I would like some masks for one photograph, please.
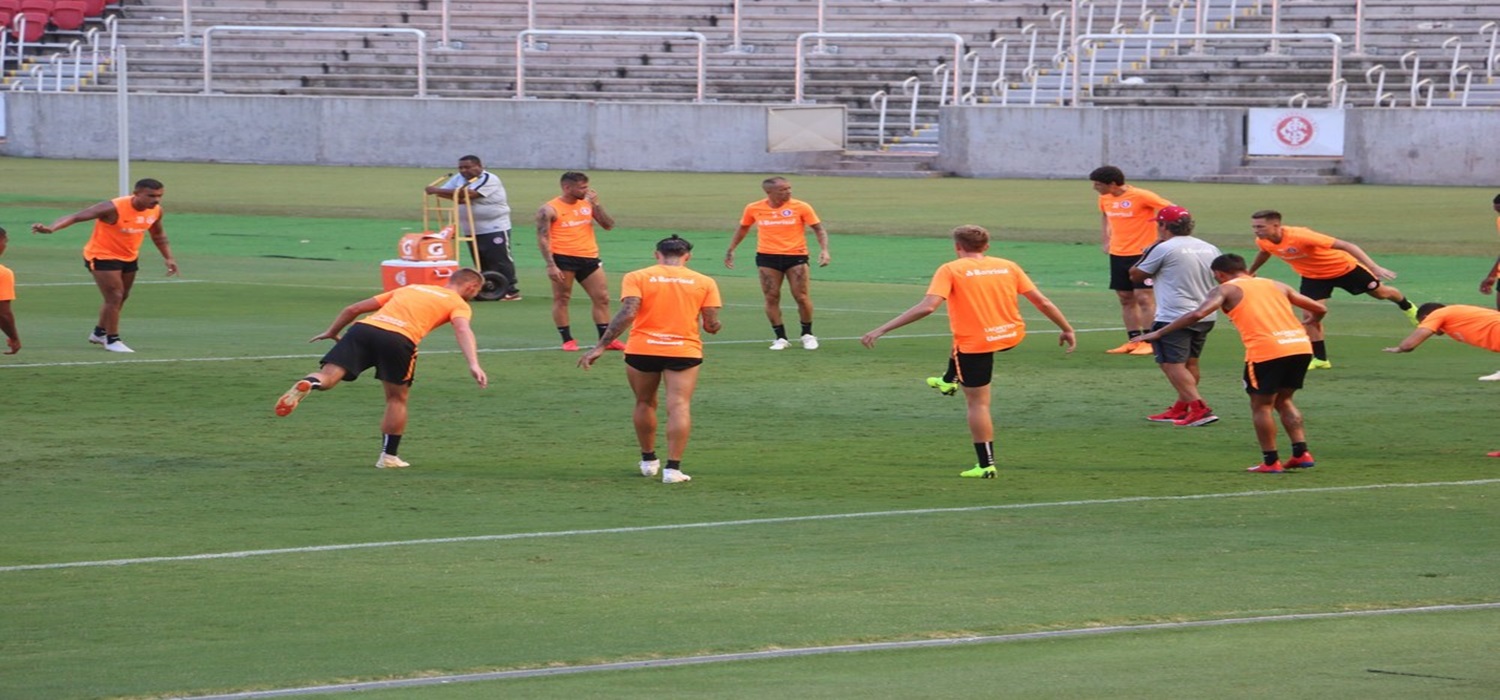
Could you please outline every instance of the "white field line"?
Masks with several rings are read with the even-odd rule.
[[[1128,625],[1116,625],[1012,634],[795,648],[571,666],[552,666],[540,668],[375,681],[190,697],[194,700],[243,700],[417,687],[471,682],[492,681],[585,673],[658,668],[834,654],[1018,642],[1025,641],[1239,625],[1440,612],[1467,612],[1500,608],[1500,602],[1479,603],[1316,613],[1306,613]]]
[[[67,282],[23,283],[16,284],[17,288],[38,287],[66,287],[73,286],[96,287],[95,281]],[[167,285],[201,283],[211,283],[212,280],[190,279],[142,280],[138,279],[134,285]]]
[[[143,359],[117,359],[90,361],[15,363],[0,364],[0,370],[28,368],[103,366],[142,364],[209,362],[233,362],[258,360],[313,359],[321,358],[325,352],[303,354],[211,357],[190,357]],[[557,344],[538,347],[500,348],[479,348],[479,353],[558,352]],[[704,346],[721,346],[751,344],[769,344],[770,338],[739,340],[704,340]],[[882,337],[887,339],[912,338],[952,337],[949,332],[920,334],[893,334]],[[457,349],[441,350],[421,350],[422,356],[460,354]],[[858,341],[859,337],[819,337],[823,342],[838,341]],[[1123,329],[1117,328],[1080,329],[1079,333],[1118,331]],[[1028,330],[1028,334],[1058,334],[1057,329]],[[320,347],[332,347],[331,343]]]
[[[0,566],[0,573],[229,559],[395,547],[570,537],[764,525],[871,518],[1107,505],[1134,503],[1191,501],[1303,494],[1353,492],[1395,488],[1421,488],[1482,486],[1500,483],[1500,478],[1462,481],[1377,484],[1268,491],[1264,490],[1170,496],[1145,496],[1050,502],[846,513],[610,528],[464,536],[393,541],[355,543],[183,555]]]

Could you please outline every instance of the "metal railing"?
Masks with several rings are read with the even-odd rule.
[[[1072,56],[1076,57],[1085,45],[1094,42],[1121,41],[1144,41],[1150,38],[1163,39],[1205,41],[1230,41],[1235,42],[1269,40],[1298,41],[1327,41],[1331,43],[1331,73],[1328,85],[1328,97],[1331,104],[1338,105],[1338,87],[1342,70],[1341,53],[1344,41],[1339,35],[1331,33],[1284,33],[1280,34],[1262,33],[1201,33],[1196,32],[1150,35],[1112,34],[1084,34],[1074,38]],[[1075,107],[1081,107],[1080,60],[1071,60],[1072,82],[1071,104]]]
[[[528,46],[534,36],[582,36],[605,37],[646,37],[691,39],[697,43],[696,68],[696,102],[703,102],[705,98],[706,70],[705,62],[707,39],[702,33],[687,31],[623,31],[601,30],[546,30],[528,29],[518,33],[516,40],[516,62],[515,99],[525,99],[525,57]]]
[[[956,104],[961,98],[962,90],[962,72],[964,49],[964,40],[960,35],[949,33],[866,33],[812,32],[798,35],[795,46],[795,76],[794,103],[803,103],[806,63],[804,46],[808,39],[817,38],[820,44],[826,39],[871,40],[936,40],[944,42],[952,42],[953,46],[951,79],[953,100]],[[949,84],[945,80],[944,90]]]
[[[425,97],[427,81],[426,68],[426,33],[420,29],[406,28],[336,27],[215,25],[204,30],[202,43],[203,69],[203,94],[211,94],[212,66],[212,35],[231,32],[298,34],[307,33],[373,34],[378,35],[405,34],[415,36],[417,40],[416,61],[417,97]]]

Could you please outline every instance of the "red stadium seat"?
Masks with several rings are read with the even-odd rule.
[[[99,17],[103,16],[108,0],[84,0],[86,17]]]
[[[18,14],[20,9],[20,0],[0,0],[0,28],[8,29],[12,27],[12,21],[16,14]]]
[[[12,22],[12,35],[27,42],[38,42],[46,32],[53,6],[53,0],[21,0],[18,15],[26,17],[25,36],[21,35],[15,21]]]
[[[56,0],[51,15],[52,24],[59,30],[68,31],[77,31],[81,30],[86,20],[86,7],[83,0]]]

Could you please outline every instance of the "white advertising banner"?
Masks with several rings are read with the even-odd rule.
[[[1248,156],[1305,156],[1342,157],[1344,153],[1345,110],[1333,109],[1275,109],[1253,108],[1249,110],[1248,131]]]

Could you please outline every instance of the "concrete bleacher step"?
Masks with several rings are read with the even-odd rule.
[[[1342,185],[1359,183],[1359,178],[1340,174],[1341,159],[1335,158],[1300,157],[1251,157],[1245,159],[1239,167],[1225,173],[1195,177],[1193,182],[1236,184]]]
[[[897,153],[877,151],[851,151],[844,153],[833,167],[825,169],[805,170],[801,174],[915,179],[949,177],[953,174],[935,169],[936,153]]]

